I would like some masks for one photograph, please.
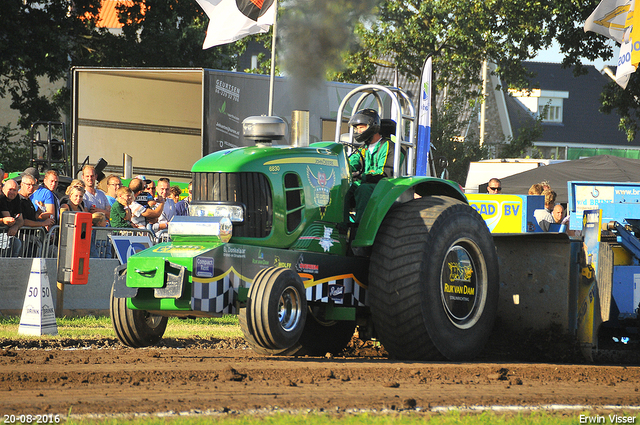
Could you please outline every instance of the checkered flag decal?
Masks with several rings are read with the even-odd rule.
[[[331,300],[340,305],[349,306],[366,306],[366,290],[349,278],[328,281],[311,287],[306,288],[306,295],[307,301],[318,301],[327,303]]]
[[[200,282],[193,282],[191,303],[193,311],[201,311],[213,313],[232,314],[237,314],[235,303],[238,293],[238,288],[243,286],[241,278],[233,273],[230,273],[222,279],[217,281],[204,283]]]

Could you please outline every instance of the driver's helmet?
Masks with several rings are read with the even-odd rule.
[[[360,143],[368,144],[374,135],[380,132],[380,118],[377,112],[373,109],[362,109],[352,116],[349,122],[349,125],[354,127],[361,124],[364,124],[368,126],[366,130],[356,135],[355,140]]]

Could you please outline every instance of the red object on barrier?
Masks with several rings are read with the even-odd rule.
[[[80,212],[75,214],[73,226],[72,243],[72,252],[71,254],[72,264],[70,284],[77,285],[88,283],[92,227],[92,214],[87,212]]]

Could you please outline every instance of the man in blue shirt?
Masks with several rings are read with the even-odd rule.
[[[59,201],[55,192],[57,188],[59,179],[58,172],[55,170],[48,170],[45,174],[43,184],[40,185],[30,197],[30,199],[36,209],[41,211],[50,213],[52,218],[54,218],[56,224],[59,220],[59,216],[60,206]]]

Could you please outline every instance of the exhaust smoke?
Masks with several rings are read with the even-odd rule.
[[[357,45],[353,29],[360,18],[370,15],[379,0],[292,0],[282,2],[283,14],[279,21],[279,31],[282,36],[281,50],[284,70],[291,79],[293,109],[309,110],[310,92],[325,81],[327,70],[339,70],[343,68],[342,53]]]

